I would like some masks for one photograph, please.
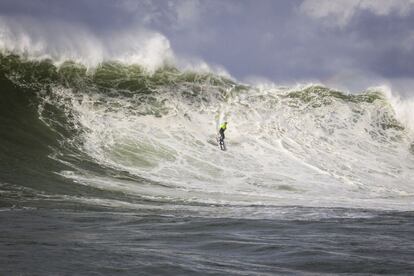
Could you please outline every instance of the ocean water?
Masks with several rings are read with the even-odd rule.
[[[206,218],[179,213],[162,214],[157,213],[125,212],[120,213],[88,211],[46,210],[5,210],[0,213],[0,218],[8,223],[1,225],[0,250],[0,261],[2,274],[7,275],[195,275],[298,275],[343,274],[371,275],[375,274],[410,275],[414,269],[413,255],[414,251],[413,222],[413,212],[390,212],[360,211],[339,209],[327,211],[336,215],[328,218],[316,218],[311,215],[323,213],[328,210],[314,209],[303,209],[298,207],[285,210],[274,210],[293,214],[283,219]],[[308,214],[298,218],[293,215],[302,212]]]
[[[413,139],[410,121],[390,93],[377,88],[351,95],[318,84],[293,87],[258,87],[243,84],[216,74],[180,70],[172,66],[164,66],[150,72],[143,67],[114,61],[104,62],[92,69],[70,60],[59,64],[47,59],[31,59],[22,55],[3,53],[0,57],[0,242],[0,274],[9,275],[204,275],[251,275],[345,273],[366,275],[377,274],[410,274],[414,269],[413,217],[414,173]],[[214,143],[218,126],[224,119],[230,123],[226,132],[227,152],[220,151]]]

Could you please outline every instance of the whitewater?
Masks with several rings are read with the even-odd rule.
[[[69,62],[57,67],[47,62],[25,62],[13,56],[4,56],[2,64],[17,62],[9,73],[14,83],[23,87],[37,86],[38,113],[41,120],[50,130],[59,134],[61,147],[54,148],[50,158],[68,165],[70,169],[55,172],[80,184],[110,191],[126,193],[147,199],[188,204],[252,205],[275,206],[356,207],[405,210],[412,210],[414,161],[411,149],[412,139],[409,130],[397,119],[392,105],[381,90],[372,90],[355,95],[347,94],[317,85],[298,86],[294,88],[278,87],[266,89],[244,85],[210,73],[181,72],[173,67],[160,68],[155,73],[148,73],[142,67],[111,62],[105,63],[90,73],[82,65]],[[212,144],[220,122],[229,120],[228,152],[219,151]],[[88,159],[96,165],[129,175],[133,179],[126,181],[119,177],[101,175],[83,168],[79,163],[82,159]],[[27,68],[41,72],[38,80],[30,76],[30,84],[22,75]],[[137,179],[144,180],[147,184],[139,184]],[[61,114],[57,120],[55,113]]]

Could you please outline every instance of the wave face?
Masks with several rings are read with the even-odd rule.
[[[0,58],[1,66],[1,117],[3,129],[1,133],[1,188],[4,202],[11,202],[18,197],[21,205],[22,200],[41,199],[45,202],[60,202],[124,208],[164,208],[183,209],[209,213],[240,212],[240,208],[255,207],[254,215],[266,215],[269,206],[351,207],[412,210],[414,190],[414,157],[412,153],[410,133],[397,119],[393,108],[381,91],[369,91],[356,95],[350,95],[321,86],[312,85],[299,88],[272,88],[266,89],[243,85],[222,77],[208,73],[182,72],[173,67],[163,67],[149,74],[143,67],[107,61],[90,71],[83,65],[68,61],[56,67],[50,60],[32,61],[20,56],[3,54]],[[218,125],[223,120],[230,122],[226,134],[228,151],[222,152],[213,143]]]

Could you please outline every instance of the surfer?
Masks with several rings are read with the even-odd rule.
[[[224,133],[227,128],[227,122],[224,122],[224,123],[220,125],[219,133],[220,135],[220,140],[223,140],[224,142],[225,137]]]

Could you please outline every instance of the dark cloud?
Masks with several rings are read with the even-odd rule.
[[[355,36],[361,47],[355,51],[356,58],[360,61],[359,66],[369,71],[374,72],[383,77],[387,78],[406,77],[410,77],[414,76],[414,67],[411,62],[414,58],[414,16],[410,15],[405,17],[401,17],[394,14],[384,17],[373,16],[368,13],[362,13],[352,22],[347,31]]]

